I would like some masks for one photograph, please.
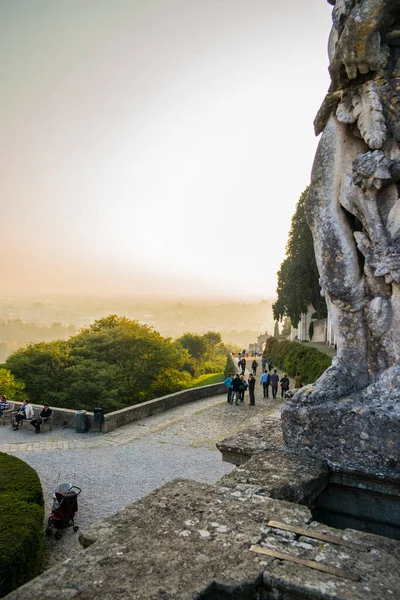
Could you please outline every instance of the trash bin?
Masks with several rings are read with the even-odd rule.
[[[79,433],[83,433],[87,432],[87,416],[86,418],[87,411],[85,410],[80,410],[76,412],[76,432]]]
[[[94,423],[96,423],[101,424],[104,420],[104,409],[100,408],[94,408],[93,413],[94,417],[93,419]]]

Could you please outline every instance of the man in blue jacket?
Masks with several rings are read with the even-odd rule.
[[[227,378],[225,379],[224,384],[228,389],[227,399],[227,403],[232,403],[232,383],[233,377],[232,373],[229,373]]]
[[[265,370],[263,374],[262,374],[260,378],[260,382],[263,386],[263,397],[268,399],[269,395],[270,376],[267,370]]]

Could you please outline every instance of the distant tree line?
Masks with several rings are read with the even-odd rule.
[[[31,343],[37,343],[43,341],[50,341],[60,339],[66,339],[77,332],[74,325],[64,326],[58,322],[54,322],[51,326],[39,325],[29,322],[25,322],[20,319],[14,319],[6,320],[0,319],[0,362],[6,361],[7,356],[22,346]]]
[[[219,333],[211,332],[201,335],[187,333],[176,340],[162,337],[159,333],[150,327],[124,317],[110,315],[94,322],[94,324],[68,339],[32,344],[11,354],[2,366],[14,377],[16,382],[24,385],[26,394],[33,403],[48,403],[52,406],[91,410],[99,405],[109,412],[189,387],[194,378],[203,373],[223,372],[227,358],[227,351]]]

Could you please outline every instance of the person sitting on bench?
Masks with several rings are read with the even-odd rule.
[[[40,425],[47,419],[51,416],[52,412],[52,410],[50,409],[48,404],[44,404],[44,406],[40,414],[39,418],[31,420],[30,424],[35,427],[35,433],[38,434],[40,433]]]
[[[9,403],[5,395],[2,395],[0,398],[0,418],[3,414],[4,410],[10,409],[9,408]]]
[[[20,422],[26,419],[31,419],[34,415],[34,411],[28,400],[24,400],[22,405],[20,407],[15,417],[15,422],[14,431],[18,430]]]

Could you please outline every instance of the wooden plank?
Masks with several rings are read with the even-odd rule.
[[[328,543],[339,545],[350,548],[356,550],[361,550],[360,546],[351,542],[346,541],[340,538],[326,534],[313,531],[293,525],[274,521],[268,521],[267,526],[284,530],[301,535],[302,535]]]
[[[324,572],[328,574],[347,579],[357,582],[361,580],[361,577],[346,570],[340,569],[332,566],[302,558],[270,549],[258,546],[251,546],[249,550],[261,554],[295,563],[307,567]]]

